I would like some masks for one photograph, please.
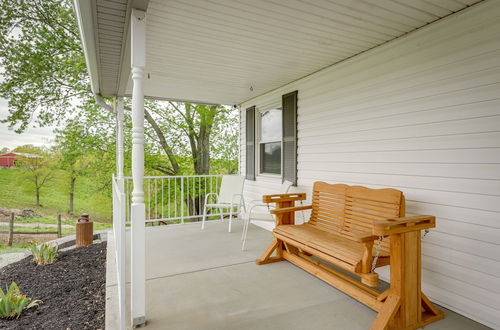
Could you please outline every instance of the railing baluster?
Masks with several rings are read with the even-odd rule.
[[[158,195],[157,186],[157,178],[155,178],[154,181],[154,214],[154,219],[157,219],[158,217],[157,202],[158,204],[157,193]]]
[[[181,177],[181,221],[184,225],[184,177]]]
[[[218,194],[220,190],[222,175],[191,175],[187,176],[148,176],[144,177],[145,183],[145,189],[146,219],[146,223],[151,223],[156,221],[179,222],[183,224],[187,222],[192,222],[201,217],[202,212],[204,205],[205,196],[210,193],[214,193]],[[132,191],[131,186],[132,184],[131,177],[124,177],[124,197],[122,202],[125,207],[123,217],[126,222],[130,224],[130,200]],[[209,217],[221,215],[221,210],[213,210]]]
[[[171,214],[170,211],[171,213],[170,200],[171,202],[170,190],[170,186],[171,178],[169,178],[167,179],[168,185],[168,196],[167,213],[168,214],[167,218],[170,218]]]
[[[147,220],[150,220],[150,210],[151,212],[150,202],[151,202],[149,197],[150,193],[150,183],[151,179],[146,179],[147,181],[147,191],[145,191],[145,200],[147,211],[146,209],[147,216]]]
[[[164,178],[162,178],[161,181],[161,195],[162,193],[161,202],[161,219],[165,218],[164,217]]]
[[[198,195],[196,200],[198,205],[198,210],[201,210],[201,204],[200,200],[201,194],[201,184],[203,177],[199,177],[201,178],[198,178]],[[199,218],[198,219],[199,221]]]

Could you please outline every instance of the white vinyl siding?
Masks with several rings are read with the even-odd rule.
[[[298,190],[310,192],[314,181],[360,185],[376,188],[391,187],[403,190],[408,202],[407,215],[432,214],[437,216],[437,226],[423,239],[423,290],[433,301],[494,328],[500,328],[500,40],[500,1],[489,0],[476,5],[395,40],[244,103],[242,109],[254,105],[258,108],[267,107],[287,92],[298,90]],[[281,180],[258,176],[255,181],[245,183],[246,199],[258,199],[263,194],[278,191]],[[240,155],[244,155],[245,121],[242,115],[242,139]],[[241,170],[244,174],[244,159],[240,159]],[[385,268],[381,273],[386,280],[388,273]]]

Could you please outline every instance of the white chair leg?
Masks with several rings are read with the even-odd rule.
[[[229,219],[228,232],[231,233],[232,218],[233,214],[233,204],[231,204],[229,211]]]
[[[201,229],[204,230],[205,226],[205,223],[207,215],[207,208],[205,204],[204,207],[202,221],[202,225]]]
[[[245,230],[247,225],[247,218],[245,215],[245,218],[243,220],[243,228],[242,232],[241,239],[243,242]]]
[[[246,243],[247,234],[250,223],[250,218],[247,218],[249,219],[245,221],[247,222],[245,229],[244,227],[243,235],[243,239],[242,246],[241,250],[244,251],[245,251],[245,247]]]
[[[219,208],[220,215],[221,221],[222,223],[223,221],[223,208]]]

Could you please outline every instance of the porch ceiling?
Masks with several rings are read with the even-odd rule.
[[[387,0],[309,0],[271,1],[258,0],[249,2],[241,0],[153,0],[149,1],[131,0],[75,0],[83,40],[94,92],[107,96],[131,94],[130,64],[129,21],[131,8],[147,8],[147,72],[150,78],[145,81],[145,95],[152,98],[195,101],[209,103],[236,104],[295,80],[396,38],[480,1],[476,0],[411,0],[407,1]]]

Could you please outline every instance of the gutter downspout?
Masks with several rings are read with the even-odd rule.
[[[106,110],[112,113],[116,113],[115,109],[104,101],[100,95],[96,93],[94,93],[94,98],[97,104],[99,105]]]

